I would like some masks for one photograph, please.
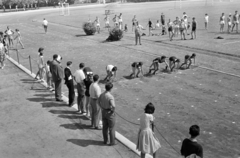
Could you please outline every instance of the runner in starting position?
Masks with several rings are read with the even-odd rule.
[[[166,67],[165,65],[165,69],[166,71],[169,66],[167,62],[166,61],[166,56],[161,56],[161,58],[159,57],[153,60],[152,64],[149,69],[149,74],[151,74],[152,70],[153,72],[154,76],[159,69],[159,64],[164,63],[165,63]],[[153,69],[152,68],[153,66]]]
[[[144,64],[141,62],[134,62],[134,64],[133,62],[131,66],[132,68],[132,74],[129,76],[135,78],[136,77],[140,77],[138,76],[140,72],[143,76],[142,66]]]
[[[104,80],[112,82],[113,80],[114,82],[115,76],[116,78],[117,67],[112,65],[107,65],[106,68],[107,75],[105,79]]]
[[[193,59],[195,65],[195,61],[196,55],[194,52],[191,56],[187,55],[185,55],[184,63],[179,67],[181,68],[185,65],[186,65],[185,68],[186,69],[190,68],[190,66],[192,65],[192,61]]]
[[[175,56],[171,56],[169,59],[169,68],[171,72],[172,72],[175,67],[176,67],[177,68],[178,68],[179,67],[180,59],[176,58]],[[177,67],[176,66],[176,62],[177,63]]]

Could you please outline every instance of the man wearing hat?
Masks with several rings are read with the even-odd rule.
[[[53,56],[53,61],[51,62],[50,69],[55,86],[55,95],[56,101],[64,101],[61,99],[62,87],[62,81],[64,77],[64,72],[62,67],[60,63],[61,63],[61,61],[62,57],[56,54],[54,55]]]
[[[74,87],[73,76],[70,69],[72,65],[72,62],[70,61],[67,62],[67,66],[64,70],[65,78],[65,83],[68,88],[69,92],[69,96],[68,94],[69,100],[69,106],[71,107],[73,105],[75,96]]]

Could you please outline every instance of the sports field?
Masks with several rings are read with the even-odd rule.
[[[209,5],[205,6],[203,2],[183,2],[181,9],[174,2],[164,3],[135,3],[100,5],[96,7],[78,8],[74,8],[70,9],[70,16],[59,16],[59,9],[19,14],[5,15],[1,17],[1,30],[5,30],[7,25],[13,29],[18,28],[21,32],[25,49],[20,51],[20,63],[29,69],[29,64],[28,59],[23,59],[21,56],[26,57],[30,55],[33,59],[37,59],[37,51],[39,47],[45,47],[45,60],[51,60],[53,54],[60,54],[63,58],[63,66],[68,60],[73,61],[73,66],[72,71],[76,70],[80,62],[84,62],[86,65],[91,67],[95,73],[99,74],[101,78],[105,78],[105,66],[109,64],[117,65],[118,69],[117,80],[114,84],[113,94],[116,99],[117,113],[131,122],[138,123],[138,119],[144,107],[148,102],[152,102],[156,106],[156,110],[154,114],[156,118],[155,123],[160,132],[178,152],[181,146],[181,141],[188,136],[188,128],[195,123],[201,126],[201,134],[198,139],[199,143],[203,145],[205,158],[240,158],[240,83],[239,85],[240,77],[240,58],[239,54],[240,46],[240,35],[234,32],[230,34],[224,33],[219,33],[219,17],[223,11],[227,16],[230,13],[234,14],[235,10],[239,10],[240,3],[236,0],[233,2],[215,2],[213,6]],[[163,36],[143,36],[142,45],[135,46],[134,39],[134,34],[131,29],[131,20],[135,14],[139,22],[145,27],[150,17],[155,24],[163,11],[166,15],[166,19],[173,19],[177,16],[181,17],[183,12],[186,12],[190,18],[195,17],[198,23],[197,36],[197,40],[191,40],[181,41],[180,37],[176,37],[170,42],[167,35]],[[163,55],[168,57],[173,55],[179,58],[183,61],[185,54],[197,53],[196,61],[198,65],[188,70],[181,70],[170,73],[159,73],[154,76],[147,76],[129,80],[128,76],[131,72],[131,63],[142,60],[144,72],[147,72],[152,60],[157,57]],[[101,33],[93,36],[86,36],[81,27],[83,23],[90,17],[93,22],[96,16],[100,17],[102,27],[104,26],[104,12],[109,9],[114,11],[116,14],[123,13],[123,23],[129,25],[129,31],[125,33],[123,39],[117,42],[104,42],[108,35],[107,30],[103,28]],[[134,125],[118,117],[117,120],[117,131],[132,141],[136,142],[138,129],[138,125]],[[158,152],[159,158],[174,158],[179,156],[164,140],[160,134],[156,131],[157,136],[161,143],[162,147]],[[49,21],[49,32],[45,35],[41,26],[43,17]],[[204,29],[204,13],[208,13],[210,20],[208,31]],[[15,51],[11,49],[10,54],[14,59],[17,59]],[[37,68],[36,62],[32,61],[33,70],[36,74]],[[218,36],[221,36],[225,39],[213,39]],[[67,94],[67,90],[64,86],[64,93]],[[105,87],[103,82],[100,87]],[[159,32],[162,30],[157,30],[154,32]],[[187,39],[192,38],[187,35]],[[147,29],[145,32],[148,35]]]

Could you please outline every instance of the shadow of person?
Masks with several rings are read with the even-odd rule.
[[[57,114],[76,114],[76,111],[62,110],[49,110],[50,113]]]
[[[75,37],[81,37],[88,36],[86,34],[83,34],[79,35],[75,35]]]
[[[68,106],[68,105],[62,102],[43,102],[45,103],[41,103],[43,108],[47,108],[56,107],[61,107]]]
[[[123,76],[123,78],[130,80],[134,78],[130,76],[130,75],[128,76]]]
[[[81,147],[86,147],[90,145],[103,146],[107,146],[102,142],[104,141],[100,141],[88,139],[67,139],[67,141],[72,143],[76,145],[83,146]]]
[[[84,116],[74,115],[58,115],[58,117],[63,118],[72,119],[76,119],[89,120],[88,118]]]
[[[71,124],[64,124],[60,125],[60,127],[64,127],[64,128],[72,130],[77,130],[90,129],[94,129],[90,126],[92,125],[88,125],[79,123],[75,123]]]

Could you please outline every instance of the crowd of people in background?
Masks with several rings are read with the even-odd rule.
[[[222,16],[221,14],[219,22],[220,26],[220,32],[224,32],[224,27],[227,22],[227,31],[228,33],[233,32],[234,28],[236,28],[236,32],[238,33],[238,27],[240,19],[240,14],[239,16],[238,11],[235,11],[235,13],[232,17],[232,15],[230,12],[227,18],[227,20],[225,20],[225,13],[222,13]]]
[[[6,55],[8,55],[8,53],[9,49],[13,49],[14,47],[14,42],[12,41],[16,40],[15,49],[18,49],[18,45],[19,43],[22,47],[23,50],[24,48],[24,46],[21,39],[21,34],[19,30],[20,29],[15,29],[15,32],[11,29],[10,28],[8,25],[7,28],[4,32],[0,32],[0,67],[2,70],[5,66],[5,63],[4,63]]]

